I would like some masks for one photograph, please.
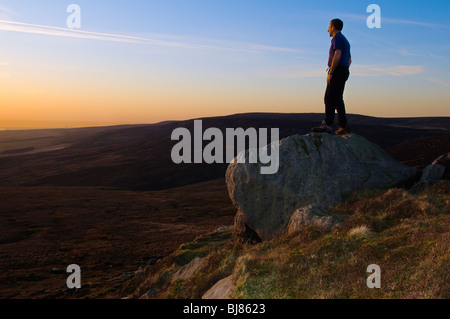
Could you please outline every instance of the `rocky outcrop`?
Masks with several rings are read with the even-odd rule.
[[[424,190],[428,187],[434,184],[440,180],[446,178],[450,178],[450,153],[445,154],[439,157],[431,164],[426,166],[423,170],[420,179],[410,190],[411,193],[416,193],[420,192]]]
[[[323,211],[315,217],[300,210],[311,205],[325,208],[336,204],[353,191],[365,188],[382,188],[389,187],[413,178],[417,172],[416,169],[400,164],[391,157],[380,147],[355,134],[336,136],[325,133],[311,133],[306,135],[293,135],[279,141],[279,171],[274,174],[260,174],[260,163],[229,163],[226,174],[226,181],[230,197],[238,210],[235,220],[235,231],[237,235],[251,234],[256,235],[262,240],[268,240],[287,233],[288,228],[294,229],[303,223],[317,221],[334,224],[337,220],[328,218]],[[247,151],[246,160],[250,156]]]

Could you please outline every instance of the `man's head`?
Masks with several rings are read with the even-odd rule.
[[[339,19],[334,19],[330,21],[330,22],[328,30],[330,37],[333,37],[343,29],[343,21]]]

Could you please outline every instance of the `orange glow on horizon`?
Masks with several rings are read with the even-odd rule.
[[[213,83],[203,83],[194,79],[183,86],[163,78],[162,83],[148,82],[139,82],[135,84],[114,79],[86,78],[71,78],[67,80],[53,76],[43,76],[40,80],[36,74],[0,79],[0,103],[1,107],[0,128],[6,129],[29,128],[53,128],[118,125],[125,124],[149,124],[169,120],[185,120],[202,117],[221,116],[239,113],[259,112],[304,113],[320,113],[324,112],[322,79],[303,79],[287,85],[283,82],[274,87],[267,84],[247,84],[226,82],[223,86]],[[433,100],[433,113],[422,106],[430,102],[430,97],[420,91],[412,92],[410,88],[398,88],[372,98],[371,93],[365,88],[370,82],[363,84],[356,77],[351,79],[345,93],[345,100],[348,113],[385,117],[446,116],[450,98],[445,95]]]

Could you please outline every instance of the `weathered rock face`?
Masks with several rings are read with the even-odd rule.
[[[205,258],[203,258],[197,257],[187,264],[181,267],[172,277],[171,282],[174,282],[178,280],[187,280],[191,278],[204,264],[205,262]]]
[[[311,133],[303,136],[295,135],[279,140],[279,169],[276,174],[266,175],[260,174],[260,163],[231,163],[228,167],[226,174],[226,181],[230,197],[238,210],[235,220],[235,230],[238,234],[251,228],[261,240],[268,240],[286,233],[291,217],[296,210],[310,205],[325,207],[337,204],[345,196],[355,190],[366,188],[380,188],[392,186],[416,176],[417,170],[401,164],[394,160],[380,147],[355,134],[336,136],[325,133]]]
[[[234,286],[233,283],[233,276],[231,275],[227,277],[222,279],[215,284],[202,296],[202,299],[229,299],[230,294]]]
[[[417,193],[422,191],[442,179],[450,179],[450,153],[446,153],[448,154],[443,155],[438,158],[431,164],[427,166],[423,169],[421,177],[418,183],[415,184],[409,191],[412,193]]]

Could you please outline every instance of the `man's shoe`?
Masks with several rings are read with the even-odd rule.
[[[348,127],[344,128],[340,127],[339,128],[335,133],[337,135],[341,135],[348,134],[350,133],[350,129]]]
[[[311,129],[313,133],[314,132],[322,132],[331,133],[332,131],[332,127],[328,125],[327,125],[325,121],[322,121],[321,125],[318,127],[314,127]]]

